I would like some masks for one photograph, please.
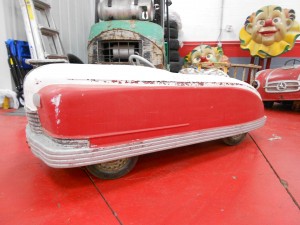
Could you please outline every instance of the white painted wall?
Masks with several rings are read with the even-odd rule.
[[[217,41],[221,30],[222,30],[221,41],[235,41],[239,40],[239,33],[246,19],[251,13],[256,11],[260,8],[267,5],[278,5],[284,8],[294,9],[296,12],[296,20],[300,23],[300,7],[299,0],[290,0],[286,1],[282,0],[271,0],[267,1],[255,0],[249,0],[245,1],[237,0],[210,0],[206,1],[188,0],[172,0],[173,3],[170,7],[170,11],[175,11],[180,15],[183,26],[183,41]],[[227,25],[232,25],[232,32],[226,32],[225,29]],[[222,10],[223,12],[223,20],[222,17]]]
[[[90,28],[94,24],[95,12],[94,10],[95,6],[95,0],[48,0],[44,2],[50,3],[52,7],[51,11],[55,21],[55,23],[60,32],[61,39],[65,52],[74,54],[87,63],[87,44]]]
[[[75,54],[85,62],[87,62],[87,42],[91,25],[94,23],[94,14],[95,16],[94,7],[94,0],[43,0],[52,6],[51,12],[54,18],[56,26],[60,32],[62,42],[65,52]],[[4,43],[7,39],[27,40],[21,10],[19,4],[19,0],[0,0],[0,75],[0,89],[13,89],[14,85],[12,81],[7,61],[7,52]]]
[[[6,46],[5,48],[4,42],[6,39],[5,33],[2,31],[6,29],[6,25],[4,21],[4,8],[2,7],[1,6],[3,3],[1,0],[0,4],[0,29],[1,27],[0,36],[0,79],[0,89],[12,89],[12,83],[9,75],[10,73],[7,61]]]
[[[191,0],[172,0],[173,4],[170,8],[171,11],[175,11],[180,15],[182,22],[183,41],[216,41],[220,38],[221,41],[239,40],[239,32],[247,16],[258,9],[263,6],[272,4],[279,5],[285,8],[291,8],[295,10],[298,22],[300,17],[300,7],[299,0],[291,0],[287,1],[281,0],[272,0],[268,1],[254,0],[240,1],[242,0],[211,0],[207,1]],[[44,0],[52,5],[52,13],[57,27],[60,31],[62,42],[66,53],[73,53],[87,63],[87,41],[91,25],[94,23],[94,0]],[[10,72],[7,62],[7,55],[4,41],[10,38],[20,40],[26,40],[26,36],[18,0],[0,0],[0,89],[12,89],[14,85],[11,80]],[[226,32],[224,28],[228,25],[232,25],[232,32]],[[220,28],[223,34],[220,37]]]
[[[19,23],[23,21],[19,19],[20,13],[15,3],[18,1],[5,0],[1,0],[0,3],[0,89],[12,89],[14,85],[13,85],[8,64],[7,58],[7,51],[4,43],[7,39],[11,38],[15,38],[17,37],[21,40],[26,40],[26,37],[23,26],[18,26]]]

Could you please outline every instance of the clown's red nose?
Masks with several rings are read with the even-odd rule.
[[[205,56],[201,56],[200,60],[201,58],[201,62],[207,62],[208,61],[206,57]]]
[[[265,22],[264,27],[273,26],[273,24],[272,19],[267,19]]]

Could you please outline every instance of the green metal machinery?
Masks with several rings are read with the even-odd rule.
[[[168,7],[172,1],[158,0],[101,0],[96,2],[96,22],[91,28],[88,45],[88,62],[92,64],[129,64],[129,56],[133,55],[137,55],[142,57],[151,63],[158,69],[168,69],[168,34],[168,26],[165,27],[166,21],[168,21]]]

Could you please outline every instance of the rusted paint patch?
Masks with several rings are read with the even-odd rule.
[[[89,45],[88,50],[88,62],[91,64],[108,63],[103,61],[103,53],[99,46],[101,46],[101,42],[106,41],[113,41],[111,40],[118,41],[141,41],[143,46],[140,46],[141,50],[141,56],[149,61],[158,68],[164,68],[164,46],[154,42],[140,34],[131,31],[120,29],[113,29],[102,33],[95,38]],[[122,64],[119,62],[108,62],[114,64]],[[124,64],[129,64],[128,62]]]
[[[55,106],[55,111],[56,123],[57,125],[60,124],[61,121],[60,120],[58,117],[59,117],[60,110],[59,107],[61,101],[61,97],[62,95],[60,94],[56,96],[51,99],[51,103]]]
[[[254,89],[253,87],[248,85],[244,85],[243,83],[235,82],[214,82],[216,81],[210,82],[206,82],[202,81],[196,82],[186,81],[163,81],[165,80],[158,81],[154,81],[128,80],[111,80],[91,79],[68,79],[70,80],[85,81],[89,81],[92,83],[98,83],[99,85],[103,84],[108,85],[125,85],[152,86],[167,86],[188,87],[238,87],[236,88],[241,87],[246,88],[252,91]]]

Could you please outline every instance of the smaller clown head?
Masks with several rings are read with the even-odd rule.
[[[191,52],[190,61],[193,64],[197,64],[203,62],[215,62],[217,61],[216,54],[214,50],[211,46],[203,44],[197,47]]]
[[[262,44],[266,46],[270,46],[275,42],[280,42],[285,38],[286,34],[290,29],[293,26],[293,22],[295,18],[295,11],[293,10],[282,9],[280,6],[270,5],[261,8],[254,13],[248,17],[245,23],[245,29],[251,36],[253,41],[259,44]]]
[[[185,60],[184,67],[197,66],[202,63],[207,63],[207,65],[209,65],[218,62],[228,62],[228,58],[223,54],[223,51],[221,47],[212,47],[203,43],[192,50],[184,59]]]

